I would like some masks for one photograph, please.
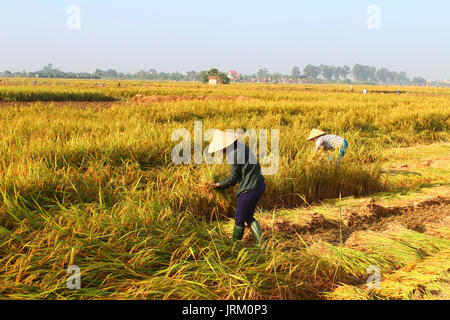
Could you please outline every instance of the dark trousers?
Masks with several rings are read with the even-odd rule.
[[[255,221],[254,217],[254,213],[256,209],[258,201],[259,201],[262,195],[265,190],[266,186],[264,182],[263,182],[258,185],[257,189],[245,193],[239,196],[237,202],[235,214],[235,225],[243,228],[245,227],[244,222],[246,222],[248,226],[254,221]]]

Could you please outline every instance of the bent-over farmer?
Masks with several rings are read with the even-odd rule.
[[[265,180],[261,172],[261,168],[255,156],[248,146],[238,141],[239,136],[233,133],[216,130],[207,151],[211,154],[226,149],[227,157],[231,173],[229,177],[224,180],[217,183],[212,181],[213,186],[217,189],[225,189],[239,183],[239,187],[236,194],[237,200],[235,215],[235,223],[233,231],[232,241],[242,240],[246,222],[250,229],[257,244],[262,248],[264,241],[263,235],[259,223],[254,219],[254,214],[257,204],[266,188]]]
[[[314,140],[315,146],[314,152],[319,150],[339,152],[338,159],[342,158],[345,154],[348,147],[348,142],[344,138],[337,135],[332,134],[328,134],[322,130],[313,129],[308,137],[308,141]]]

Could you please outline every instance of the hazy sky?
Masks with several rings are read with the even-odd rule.
[[[306,1],[298,0],[229,0],[225,1],[187,0],[180,1],[170,0],[153,1],[149,0],[0,0],[0,70],[22,71],[35,71],[50,62],[65,71],[82,71],[93,72],[95,68],[106,69],[112,68],[124,72],[135,72],[142,69],[155,69],[168,72],[194,70],[198,71],[216,67],[224,71],[233,69],[246,74],[254,73],[260,68],[266,67],[270,72],[290,73],[293,66],[298,66],[302,69],[307,64],[327,64],[352,66],[356,63],[385,67],[397,71],[407,71],[409,78],[418,75],[428,78],[441,79],[450,78],[450,0],[388,0],[384,1],[346,0],[310,0]],[[80,29],[69,30],[66,22],[73,15],[66,11],[71,4],[80,7]],[[373,4],[381,9],[379,29],[369,29],[366,22],[374,13],[368,15],[367,10]],[[373,16],[372,25],[378,21]]]

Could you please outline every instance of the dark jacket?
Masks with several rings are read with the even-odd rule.
[[[238,197],[245,193],[256,189],[260,183],[264,183],[264,178],[261,172],[261,168],[255,156],[247,145],[236,142],[231,150],[226,154],[232,161],[230,164],[230,171],[231,173],[229,177],[219,183],[219,189],[224,189],[236,185],[239,181],[239,187],[235,196]]]

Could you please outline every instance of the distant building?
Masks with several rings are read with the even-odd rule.
[[[229,71],[227,75],[230,80],[233,81],[239,80],[241,76],[237,71],[231,70],[233,71]]]
[[[211,76],[207,79],[209,80],[209,84],[212,85],[217,85],[218,83],[218,78],[215,76]]]

